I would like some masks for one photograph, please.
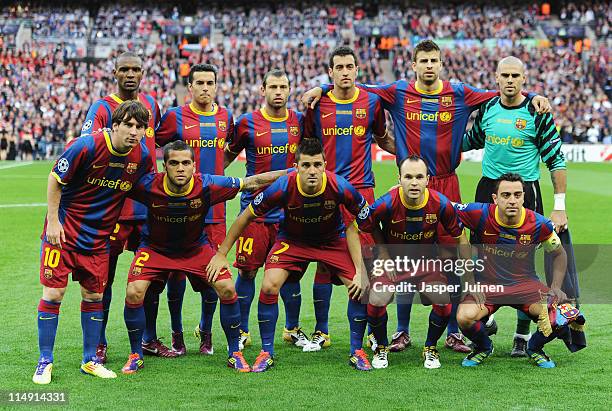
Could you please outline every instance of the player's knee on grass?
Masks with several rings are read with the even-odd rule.
[[[42,296],[43,300],[51,302],[58,303],[62,301],[66,290],[66,288],[52,288],[44,286],[43,287],[43,294]]]
[[[257,274],[258,270],[247,271],[243,270],[239,270],[239,273],[240,277],[246,280],[251,280],[255,278]]]
[[[126,292],[126,301],[131,304],[139,304],[143,303],[144,299],[149,283],[145,281],[136,281],[134,282],[130,282],[127,287]]]
[[[88,290],[82,286],[81,287],[81,292],[82,298],[84,301],[91,302],[97,302],[102,301],[103,295],[103,293],[94,292],[89,290]]]
[[[229,300],[233,298],[236,294],[236,293],[233,281],[229,279],[225,280],[214,282],[214,288],[217,293],[220,300]]]

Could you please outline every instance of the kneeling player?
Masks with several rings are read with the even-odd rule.
[[[399,163],[399,185],[377,200],[370,208],[370,217],[366,220],[358,219],[360,230],[372,232],[379,247],[378,260],[393,260],[382,244],[401,245],[411,244],[416,246],[391,250],[393,256],[415,255],[420,258],[428,255],[435,257],[433,245],[437,242],[438,223],[442,225],[447,232],[456,238],[458,243],[468,244],[451,202],[441,193],[427,188],[429,177],[426,163],[419,156],[410,156]],[[438,290],[447,290],[447,279],[443,272],[425,269],[414,273],[401,273],[397,278],[392,273],[389,279],[382,277],[372,277],[368,305],[368,320],[377,343],[372,364],[374,368],[386,368],[388,364],[387,312],[386,307],[393,297],[393,293],[385,291],[387,285],[411,284],[414,289],[418,290],[421,298],[433,303],[430,315],[427,337],[423,351],[424,368],[437,368],[441,366],[436,346],[447,325],[452,308],[448,291],[427,292],[425,289],[432,287]]]
[[[141,340],[145,325],[143,302],[145,293],[152,281],[165,281],[170,271],[184,272],[206,282],[215,289],[221,301],[220,320],[227,338],[229,355],[228,366],[242,372],[251,371],[238,348],[240,313],[231,273],[227,270],[222,270],[211,276],[206,275],[205,268],[215,252],[204,230],[204,218],[212,205],[231,199],[241,190],[256,190],[271,183],[286,171],[278,171],[241,179],[229,177],[194,174],[194,153],[192,148],[182,141],[176,141],[164,147],[164,161],[165,173],[145,175],[130,194],[148,207],[148,219],[143,229],[143,237],[130,268],[124,314],[132,352],[121,372],[128,374],[134,373],[143,366]]]
[[[258,316],[262,341],[262,349],[253,366],[253,372],[266,372],[274,363],[274,335],[278,314],[278,297],[281,286],[293,275],[301,278],[310,261],[324,262],[347,288],[349,293],[348,312],[351,335],[350,365],[360,370],[370,370],[371,366],[362,346],[366,325],[366,305],[359,302],[362,291],[361,281],[362,267],[361,249],[357,230],[353,223],[345,232],[340,206],[342,205],[354,215],[365,212],[364,219],[369,211],[365,199],[343,178],[325,170],[326,163],[320,141],[312,139],[303,139],[296,153],[297,171],[281,178],[257,197],[232,225],[225,240],[209,265],[208,272],[214,275],[229,266],[226,256],[232,245],[251,221],[277,207],[283,207],[285,217],[280,227],[276,241],[267,258],[264,276],[259,298]]]
[[[555,338],[556,332],[551,332],[548,316],[547,295],[552,295],[557,303],[567,299],[561,288],[566,269],[566,254],[550,220],[534,211],[524,208],[524,182],[518,174],[509,173],[500,176],[493,196],[494,204],[475,203],[455,205],[459,217],[466,227],[472,230],[480,246],[479,255],[483,262],[483,273],[475,272],[480,288],[472,290],[459,307],[457,318],[463,333],[474,342],[474,349],[462,362],[462,366],[477,366],[493,353],[493,346],[481,320],[492,314],[502,306],[511,306],[522,312],[538,323],[538,331],[534,333],[528,343],[527,354],[541,368],[552,368],[556,365],[543,351],[544,344]],[[545,251],[553,256],[553,279],[550,289],[538,279],[535,269],[533,254],[538,244],[543,244]]]

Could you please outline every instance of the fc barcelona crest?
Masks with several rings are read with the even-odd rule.
[[[526,128],[527,124],[526,120],[518,118],[517,119],[515,123],[515,127],[519,130],[522,130]]]
[[[425,218],[425,222],[428,224],[433,224],[437,222],[437,215],[433,213],[427,213]]]
[[[330,210],[334,209],[336,206],[336,204],[334,200],[325,200],[324,204],[324,208]]]
[[[444,107],[449,107],[453,104],[452,97],[453,96],[442,96],[440,100],[440,104]]]
[[[137,171],[138,165],[137,163],[131,162],[127,164],[126,171],[129,174],[133,174]]]
[[[359,119],[363,119],[366,118],[367,114],[367,113],[366,109],[360,108],[359,108],[355,110],[355,117]]]
[[[224,121],[219,121],[218,124],[219,131],[220,130],[224,132],[227,131],[227,123]]]
[[[519,243],[522,245],[527,245],[531,243],[531,235],[529,234],[521,234],[519,238]]]
[[[276,262],[277,264],[279,260],[279,256],[277,255],[271,255],[269,259],[270,263],[275,264]]]
[[[291,135],[296,136],[299,134],[299,127],[297,126],[291,126],[289,131]]]
[[[138,276],[142,274],[142,268],[140,267],[134,267],[131,274],[134,276]]]
[[[45,269],[44,272],[44,277],[48,279],[50,279],[53,275],[52,269]]]
[[[199,198],[198,198],[190,201],[189,206],[194,209],[196,209],[202,206],[202,200]]]

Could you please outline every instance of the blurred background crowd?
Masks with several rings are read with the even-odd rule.
[[[272,2],[265,6],[200,5],[186,2],[163,6],[132,2],[51,6],[34,3],[5,6],[0,11],[0,159],[48,159],[60,152],[65,142],[79,134],[88,108],[92,102],[115,91],[112,69],[117,52],[131,50],[143,56],[145,75],[140,89],[155,96],[163,111],[187,101],[186,77],[190,63],[210,62],[219,68],[217,102],[233,109],[235,118],[242,113],[254,110],[262,104],[258,91],[264,73],[274,67],[284,68],[289,74],[292,90],[290,107],[303,111],[299,98],[304,91],[327,80],[328,53],[337,45],[347,44],[359,51],[361,83],[386,83],[402,78],[412,79],[411,52],[414,45],[423,38],[433,38],[443,47],[443,78],[482,88],[496,88],[494,73],[499,57],[515,55],[528,64],[527,89],[547,96],[553,104],[555,120],[565,143],[611,143],[611,96],[610,57],[612,9],[608,1],[518,3],[508,6],[433,0],[429,2],[397,1],[373,5],[337,4],[318,2]]]

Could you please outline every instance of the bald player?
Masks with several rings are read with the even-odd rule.
[[[517,172],[525,180],[525,207],[543,215],[543,206],[539,183],[539,163],[541,159],[549,169],[554,190],[554,206],[550,217],[558,233],[566,230],[568,221],[565,206],[566,178],[566,166],[564,156],[561,150],[561,140],[550,113],[537,114],[529,98],[521,94],[526,80],[525,66],[521,60],[512,55],[499,60],[495,76],[501,94],[481,106],[472,129],[465,133],[462,144],[462,151],[484,148],[482,167],[483,174],[478,185],[475,197],[476,202],[491,203],[495,187],[500,176],[510,172]],[[528,317],[519,311],[511,356],[516,357],[526,356],[526,348],[530,335]],[[488,326],[494,322],[490,318]]]

